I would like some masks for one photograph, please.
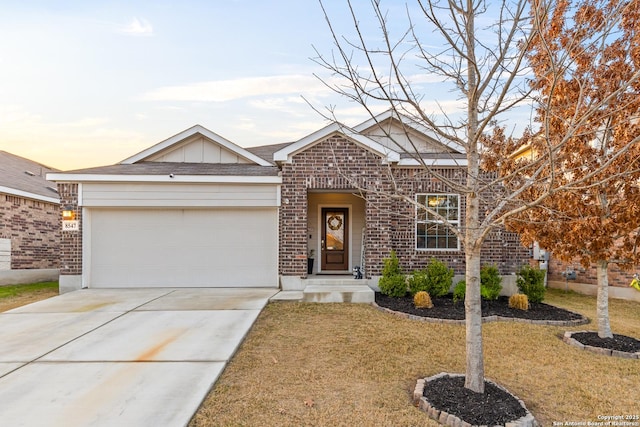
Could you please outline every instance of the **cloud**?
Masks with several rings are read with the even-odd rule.
[[[280,75],[278,76],[258,77],[200,82],[191,84],[162,87],[151,91],[142,96],[142,100],[153,101],[180,101],[203,102],[224,102],[238,99],[261,96],[291,94],[302,95],[317,94],[329,91],[324,84],[315,77],[310,75]]]
[[[131,19],[130,23],[125,26],[120,28],[119,31],[121,33],[134,36],[154,36],[153,28],[150,22],[143,18],[136,18]]]

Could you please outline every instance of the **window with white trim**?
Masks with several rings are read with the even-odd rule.
[[[419,205],[427,207],[438,214],[438,216],[422,208],[416,208],[416,248],[430,250],[460,250],[459,239],[445,223],[444,218],[450,224],[455,227],[459,226],[460,216],[459,194],[416,194],[416,200]]]

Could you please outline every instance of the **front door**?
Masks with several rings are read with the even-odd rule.
[[[321,269],[324,271],[343,271],[349,269],[348,212],[348,208],[322,208],[322,220],[321,251]]]

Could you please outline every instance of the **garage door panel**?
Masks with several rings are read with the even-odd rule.
[[[149,287],[155,286],[182,287],[277,286],[277,212],[274,208],[262,209],[244,209],[168,210],[144,209],[91,209],[91,257],[89,273],[91,287],[128,287],[132,286]]]

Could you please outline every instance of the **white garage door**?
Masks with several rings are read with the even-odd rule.
[[[89,287],[277,287],[277,208],[157,209],[102,209],[92,208],[85,219],[90,230],[85,236],[90,249],[84,253],[89,256]]]

